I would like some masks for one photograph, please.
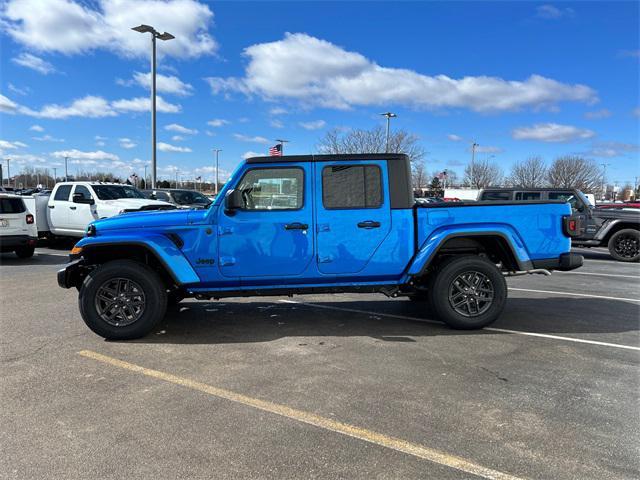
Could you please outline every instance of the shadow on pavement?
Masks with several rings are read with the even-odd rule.
[[[0,265],[5,266],[22,266],[45,265],[62,265],[68,262],[68,257],[64,256],[60,256],[60,254],[52,255],[44,253],[36,253],[33,257],[24,259],[19,258],[13,253],[4,253],[0,255]]]
[[[572,249],[572,251],[581,255],[587,260],[597,260],[608,261],[612,262],[617,263],[617,261],[611,257],[610,253],[606,250],[598,249],[600,250],[590,249],[581,248],[579,249]]]
[[[202,344],[267,342],[286,337],[324,336],[329,337],[366,336],[392,342],[416,342],[415,337],[446,335],[479,335],[497,332],[453,330],[438,322],[433,322],[426,306],[405,300],[373,301],[313,302],[317,307],[310,305],[259,302],[251,303],[186,301],[180,304],[180,311],[169,312],[159,328],[137,343]],[[551,334],[638,332],[640,328],[638,320],[640,305],[616,301],[615,314],[610,301],[595,299],[572,299],[552,297],[532,299],[510,299],[501,318],[493,327]],[[415,320],[389,317],[384,315],[412,316]],[[367,313],[349,312],[336,309],[350,309],[366,311]],[[579,302],[579,311],[575,308]]]

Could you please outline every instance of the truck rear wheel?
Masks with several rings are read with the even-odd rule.
[[[477,256],[463,256],[452,258],[446,261],[433,273],[434,277],[430,283],[430,304],[439,319],[443,321],[449,326],[456,329],[478,329],[493,323],[499,316],[503,310],[506,303],[507,293],[506,281],[498,268],[488,260]]]
[[[638,230],[630,229],[624,229],[615,233],[610,239],[608,243],[608,248],[611,255],[615,260],[625,262],[636,262],[640,261],[640,233]]]
[[[91,330],[104,338],[114,340],[125,340],[143,337],[153,330],[165,314],[167,305],[167,295],[161,279],[157,273],[145,264],[129,260],[116,260],[104,264],[93,270],[85,279],[80,289],[79,302],[81,316]]]

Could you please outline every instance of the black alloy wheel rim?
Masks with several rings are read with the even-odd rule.
[[[123,278],[114,278],[106,281],[98,288],[95,298],[95,305],[97,312],[102,320],[113,326],[120,327],[128,326],[136,322],[145,313],[146,301],[144,292],[139,284],[129,279]]]
[[[459,274],[451,283],[449,289],[448,300],[452,308],[459,314],[468,318],[480,316],[486,312],[491,306],[494,300],[495,294],[493,285],[491,281],[485,274],[475,271],[469,271]]]
[[[616,240],[614,247],[615,252],[620,256],[626,258],[633,258],[639,255],[639,245],[638,238],[631,234],[624,234],[619,236]]]

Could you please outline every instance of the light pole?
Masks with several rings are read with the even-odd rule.
[[[396,118],[397,114],[390,112],[384,112],[386,113],[382,113],[379,115],[386,117],[387,121],[386,122],[386,148],[384,152],[389,153],[390,130],[390,119],[392,118]]]
[[[283,157],[284,154],[284,144],[290,142],[289,140],[279,139],[274,140],[279,143],[281,147],[280,152]]]
[[[145,163],[144,168],[144,175],[145,189],[147,189],[149,188],[148,184],[147,175],[147,166]]]
[[[155,30],[152,26],[142,24],[131,29],[141,33],[151,33],[152,44],[151,61],[152,66],[151,79],[151,93],[152,115],[152,176],[151,181],[153,190],[156,188],[157,171],[156,150],[156,39],[167,41],[175,38],[172,34],[165,32],[161,34]]]
[[[55,167],[53,167],[54,175],[53,182],[54,187],[57,182],[57,168]]]
[[[473,141],[472,146],[472,155],[470,169],[470,187],[473,188],[474,172],[475,153],[476,149],[476,148],[480,145]]]
[[[10,158],[6,158],[7,166],[7,186],[10,186],[10,163],[11,159]]]
[[[215,161],[215,195],[217,196],[218,192],[218,188],[219,178],[218,174],[219,166],[219,152],[223,151],[221,149],[213,149],[213,152],[214,150],[216,156]]]
[[[68,158],[70,157],[66,156],[65,157],[65,182],[69,181],[68,180],[68,171],[67,166]]]

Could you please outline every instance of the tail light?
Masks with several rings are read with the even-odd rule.
[[[565,235],[569,237],[576,237],[582,235],[584,232],[583,220],[582,216],[578,215],[573,215],[569,216],[563,216],[563,230]]]
[[[26,223],[29,224],[34,224],[34,216],[31,214],[27,214],[26,217]]]

